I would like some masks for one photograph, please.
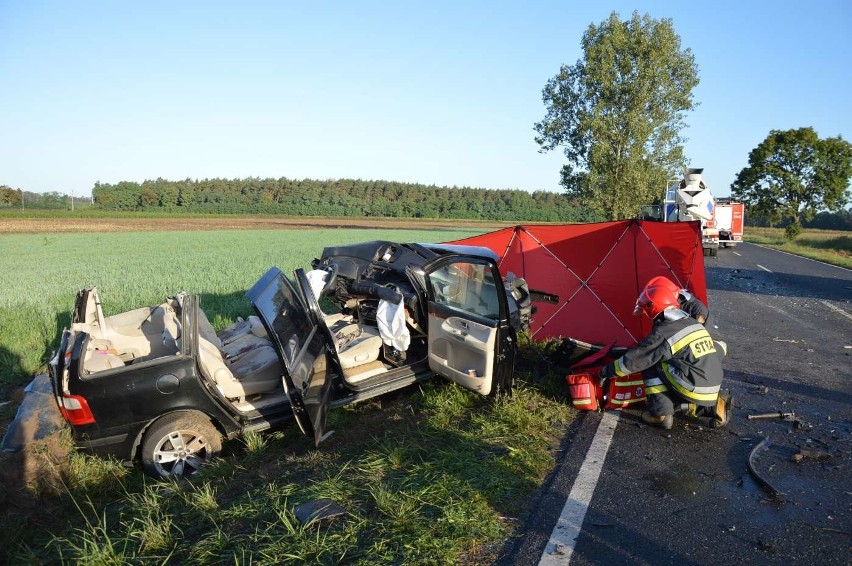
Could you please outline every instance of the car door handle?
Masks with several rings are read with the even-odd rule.
[[[457,329],[451,329],[450,331],[454,336],[458,338],[462,338],[462,339],[466,337],[468,333]]]

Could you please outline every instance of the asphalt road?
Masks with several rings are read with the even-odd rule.
[[[711,333],[729,344],[723,387],[733,392],[735,403],[732,420],[726,429],[704,430],[677,419],[671,432],[645,426],[633,415],[621,413],[569,564],[788,564],[795,561],[812,564],[852,564],[852,316],[852,272],[745,243],[735,248],[719,250],[718,258],[705,258],[711,317]],[[563,441],[563,457],[537,497],[535,513],[526,519],[524,534],[506,543],[500,564],[538,565],[602,418],[598,413],[586,413],[577,421]],[[755,453],[755,470],[782,494],[774,498],[748,471],[749,454],[767,437],[770,443]],[[775,411],[794,412],[799,421],[749,420],[748,415]]]

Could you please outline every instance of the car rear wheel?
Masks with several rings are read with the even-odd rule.
[[[203,465],[221,452],[221,435],[205,415],[198,413],[185,412],[162,417],[153,423],[144,436],[141,453],[143,468],[148,475],[158,479],[187,477],[195,473]]]

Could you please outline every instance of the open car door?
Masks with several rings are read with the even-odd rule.
[[[450,256],[437,259],[423,268],[428,300],[428,362],[431,370],[469,389],[485,395],[511,391],[516,348],[515,331],[509,323],[508,299],[501,276],[495,263],[485,258]]]
[[[309,315],[293,284],[278,268],[273,267],[248,291],[247,295],[277,349],[283,368],[283,385],[298,425],[306,435],[313,437],[317,446],[324,437],[327,407],[331,393],[331,380],[327,377],[328,357],[324,336]]]

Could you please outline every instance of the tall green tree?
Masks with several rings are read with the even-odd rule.
[[[0,185],[0,206],[11,206],[20,204],[21,192],[17,189],[13,189],[6,185]]]
[[[637,217],[642,205],[660,200],[668,178],[685,164],[680,131],[685,127],[684,114],[694,107],[692,91],[699,81],[697,67],[690,49],[683,49],[670,19],[659,20],[634,12],[629,20],[622,21],[614,11],[608,19],[598,25],[591,24],[582,38],[584,57],[571,66],[562,65],[558,74],[547,82],[542,94],[547,113],[542,121],[535,124],[536,140],[544,152],[562,147],[567,160],[561,171],[561,184],[567,192],[595,211],[613,219]]]
[[[836,211],[842,209],[849,200],[849,181],[852,176],[852,145],[841,137],[821,139],[811,127],[789,130],[772,130],[763,142],[749,153],[749,165],[739,172],[731,188],[733,195],[747,203],[758,214],[775,221],[790,220],[786,230],[786,238],[793,239],[800,233],[802,220],[811,220],[817,211],[825,209]]]

